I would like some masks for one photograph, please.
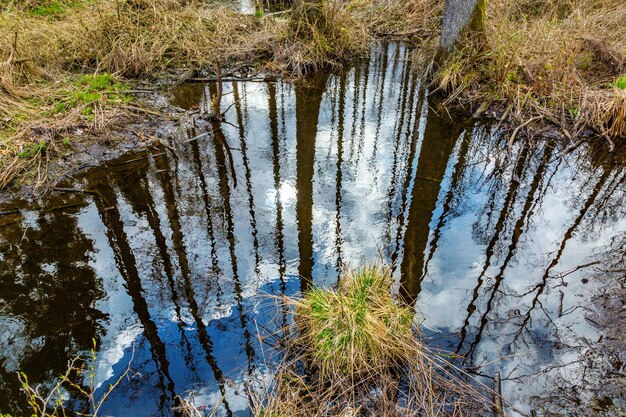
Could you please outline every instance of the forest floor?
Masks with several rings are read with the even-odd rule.
[[[433,68],[444,1],[419,0],[378,2],[370,0],[310,3],[286,12],[244,15],[230,7],[198,0],[0,0],[0,38],[5,47],[0,50],[0,189],[15,188],[27,184],[43,190],[63,174],[123,151],[126,146],[148,144],[177,122],[180,114],[168,104],[163,91],[167,85],[193,78],[215,79],[214,74],[242,78],[260,74],[297,78],[320,69],[335,68],[366,56],[376,38],[401,39],[417,45],[414,69],[431,75],[432,87],[448,93],[446,104],[464,107],[478,117],[496,118],[512,138],[550,136],[558,139],[566,149],[572,149],[590,138],[607,143],[610,150],[623,144],[626,133],[626,60],[626,1],[602,0],[591,2],[578,0],[538,1],[492,0],[487,5],[485,30],[479,41],[472,39]]]

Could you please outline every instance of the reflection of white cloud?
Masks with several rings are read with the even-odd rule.
[[[22,210],[22,223],[24,230],[30,228],[34,230],[39,230],[39,213],[35,211],[29,210]]]
[[[97,388],[114,376],[113,368],[125,355],[126,350],[130,348],[133,343],[142,332],[142,327],[137,323],[128,328],[121,330],[121,332],[108,339],[105,346],[104,344],[99,347],[99,351],[97,355],[97,365],[95,375],[95,388]],[[132,367],[132,363],[129,365]]]
[[[45,272],[51,275],[57,272],[58,268],[58,263],[56,262],[52,262],[54,263],[44,263],[40,264],[41,269]]]
[[[294,204],[295,204],[297,196],[297,190],[295,186],[292,181],[284,180],[279,186],[278,190],[272,188],[266,192],[266,205],[268,209],[276,207],[277,201],[280,201],[284,209],[285,208]]]

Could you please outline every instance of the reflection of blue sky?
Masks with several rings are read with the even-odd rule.
[[[573,269],[582,264],[596,249],[607,245],[615,234],[626,229],[626,220],[621,220],[592,234],[579,231],[566,244],[564,252],[552,273],[545,291],[539,298],[539,307],[534,310],[523,336],[514,343],[514,336],[519,329],[514,323],[519,316],[527,312],[537,291],[521,297],[536,285],[556,252],[567,229],[578,215],[583,202],[592,191],[582,188],[582,181],[576,178],[576,168],[558,170],[553,180],[554,186],[545,191],[542,203],[531,218],[530,225],[521,238],[512,261],[504,272],[501,293],[496,295],[493,311],[487,316],[489,321],[473,357],[480,364],[492,364],[481,369],[482,373],[493,375],[498,368],[504,376],[515,378],[536,373],[539,368],[574,362],[580,354],[578,349],[557,349],[560,341],[576,346],[582,344],[581,339],[597,340],[599,333],[584,319],[585,309],[576,307],[587,302],[594,287],[593,283],[582,284],[582,273],[568,275],[563,286],[553,276]],[[469,182],[465,185],[462,199],[463,213],[447,219],[418,302],[420,312],[424,317],[424,325],[436,333],[450,334],[459,332],[467,315],[467,308],[486,257],[485,252],[486,245],[476,241],[473,235],[473,228],[487,202],[488,187]],[[526,395],[546,392],[545,376],[536,376],[530,385],[505,381],[503,387],[518,409],[526,409],[523,402],[515,403],[516,392]],[[486,298],[494,277],[498,274],[504,255],[500,254],[488,269],[477,307],[470,323],[473,330],[480,326],[479,318],[484,314]],[[571,379],[579,363],[553,371],[566,373]],[[457,343],[453,337],[442,344],[443,349],[454,349]],[[578,188],[582,189],[582,195],[572,200],[571,190]],[[490,168],[479,164],[470,168],[477,173]],[[524,183],[520,190],[522,196],[528,192]],[[572,313],[558,317],[559,310]],[[434,219],[442,214],[439,209],[434,212]],[[449,187],[449,183],[443,182],[442,191]],[[519,215],[520,207],[515,208],[513,215]],[[505,246],[509,244],[509,238],[503,237]]]
[[[235,415],[247,415],[247,391],[243,383],[251,378],[260,381],[264,376],[266,361],[274,361],[275,353],[270,345],[260,345],[255,332],[250,339],[253,347],[260,355],[253,369],[248,373],[248,361],[243,341],[244,335],[241,327],[239,313],[235,306],[230,307],[227,315],[204,321],[212,344],[211,351],[225,381],[223,394],[218,387],[214,372],[208,361],[206,351],[198,340],[198,328],[193,324],[183,326],[184,339],[190,342],[189,350],[181,340],[181,329],[175,321],[163,320],[159,327],[159,336],[166,344],[170,375],[175,384],[174,392],[181,395],[193,391],[196,404],[211,406],[221,403],[223,412],[225,403]],[[134,328],[118,330],[117,344],[102,344],[98,356],[98,374],[106,373],[107,379],[100,389],[101,393],[122,374],[130,363],[131,371],[128,378],[123,380],[119,389],[114,390],[103,409],[107,415],[139,416],[168,414],[168,408],[159,409],[158,404],[162,400],[165,406],[171,406],[171,395],[163,386],[163,381],[159,379],[151,355],[151,344],[139,333],[132,339],[120,340],[120,336],[132,332]],[[255,327],[261,329],[277,328],[282,326],[281,314],[270,294],[281,293],[280,283],[275,281],[259,288],[256,298],[250,297],[245,299],[243,309],[254,322]],[[295,294],[299,288],[299,280],[292,276],[285,278],[286,295]],[[117,329],[107,328],[113,332]]]

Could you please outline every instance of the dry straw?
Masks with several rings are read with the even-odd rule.
[[[587,1],[583,0],[494,0],[488,1],[484,37],[470,40],[447,59],[436,76],[438,86],[449,93],[448,102],[480,104],[490,103],[505,111],[503,117],[510,116],[515,125],[535,117],[559,127],[565,137],[574,138],[581,135],[584,130],[591,127],[601,136],[613,141],[623,141],[626,131],[626,87],[618,81],[626,75],[626,2],[610,0]]]
[[[393,280],[390,267],[381,263],[371,263],[354,270],[345,270],[336,289],[313,288],[302,297],[280,300],[281,304],[292,308],[296,330],[286,332],[280,343],[284,348],[281,363],[270,386],[261,391],[253,390],[254,412],[257,417],[276,416],[457,416],[482,415],[492,410],[491,391],[473,382],[468,376],[445,360],[444,356],[429,349],[422,341],[418,330],[413,321],[414,313],[412,308],[395,299],[390,292]]]

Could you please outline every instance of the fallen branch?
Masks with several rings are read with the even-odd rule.
[[[223,82],[268,82],[275,81],[278,79],[275,77],[228,77],[220,79]],[[191,78],[184,81],[190,83],[200,83],[219,82],[218,77],[206,77],[202,78]]]
[[[123,109],[129,110],[131,111],[144,113],[152,115],[159,117],[162,116],[162,113],[144,108],[135,106],[122,106]]]
[[[536,116],[529,119],[515,128],[509,140],[508,145],[508,153],[511,154],[512,152],[512,147],[515,141],[516,137],[520,130],[535,121],[543,118],[543,116]]]

